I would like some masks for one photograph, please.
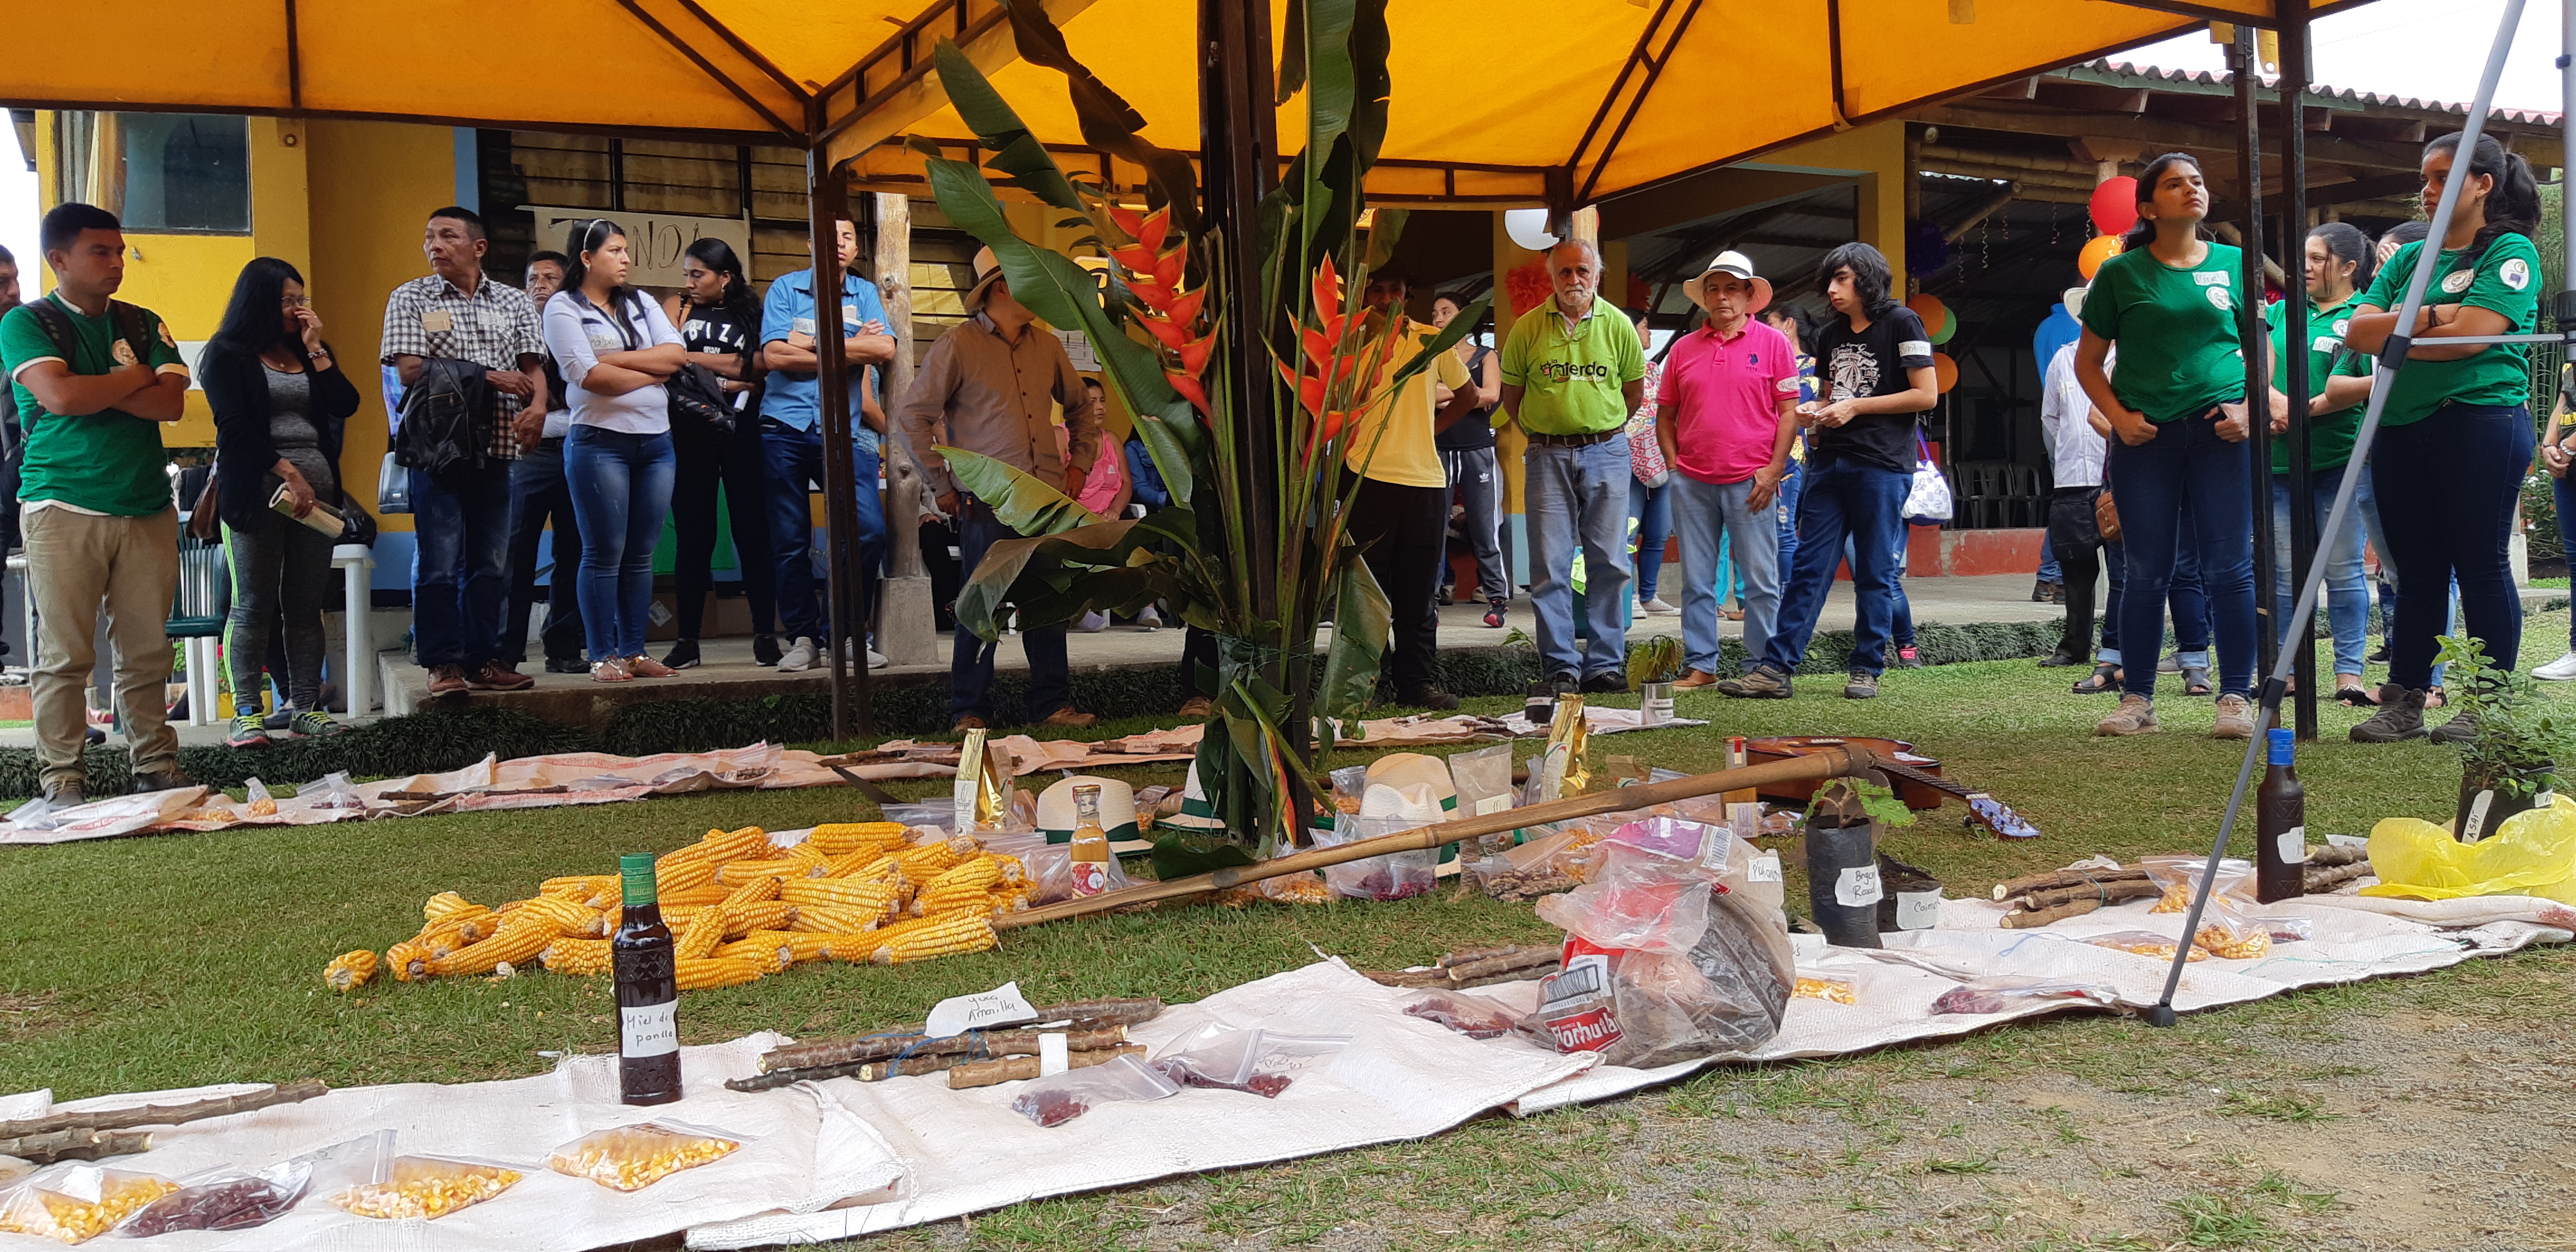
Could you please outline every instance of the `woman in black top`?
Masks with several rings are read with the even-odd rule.
[[[672,430],[677,458],[672,508],[677,544],[676,558],[678,639],[663,664],[679,670],[700,664],[699,640],[705,602],[713,587],[712,562],[717,536],[717,497],[721,483],[740,575],[748,598],[758,664],[775,666],[780,658],[775,631],[774,568],[768,541],[759,424],[760,370],[756,359],[762,311],[735,251],[722,239],[704,237],[690,244],[683,261],[684,293],[666,301],[666,311],[680,331],[690,364],[704,365],[719,375],[738,416],[730,433],[675,411]]]
[[[217,498],[234,590],[223,642],[236,708],[227,746],[264,747],[271,743],[262,717],[265,662],[272,619],[284,633],[291,735],[327,736],[347,729],[321,708],[321,675],[326,646],[322,619],[335,541],[298,519],[342,504],[337,469],[346,418],[360,405],[357,391],[337,367],[295,267],[280,259],[261,257],[249,262],[238,279],[225,315],[200,362],[200,378],[217,426]],[[282,491],[295,517],[282,516],[269,503]]]
[[[1477,407],[1437,430],[1434,444],[1446,471],[1449,487],[1462,511],[1461,530],[1478,562],[1478,594],[1489,606],[1484,620],[1489,627],[1502,627],[1509,585],[1500,550],[1502,477],[1497,466],[1496,435],[1490,419],[1501,388],[1497,353],[1471,335],[1455,346],[1479,395]],[[1458,298],[1444,294],[1434,300],[1432,321],[1444,330],[1464,307]],[[1454,602],[1454,567],[1443,561],[1443,603]]]

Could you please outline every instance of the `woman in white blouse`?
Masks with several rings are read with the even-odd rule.
[[[571,260],[561,289],[546,303],[543,322],[546,345],[561,369],[573,424],[564,444],[564,469],[584,544],[578,591],[594,680],[613,683],[674,673],[644,652],[652,583],[652,559],[670,506],[675,466],[665,382],[685,364],[681,338],[657,303],[624,285],[632,263],[621,227],[603,218],[575,223],[564,250]]]

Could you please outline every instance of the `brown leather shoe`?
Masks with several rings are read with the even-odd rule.
[[[521,674],[513,667],[494,660],[487,660],[466,679],[467,685],[474,690],[497,691],[520,691],[535,686],[534,676]]]
[[[430,698],[437,698],[463,694],[472,688],[461,664],[446,664],[432,668],[427,693]]]
[[[1698,669],[1693,669],[1672,684],[1679,690],[1694,689],[1716,685],[1720,680],[1718,676]]]
[[[1175,715],[1181,718],[1203,720],[1213,715],[1216,707],[1210,697],[1193,695],[1180,706]]]
[[[1052,713],[1039,724],[1043,727],[1052,728],[1085,729],[1093,727],[1099,720],[1097,715],[1078,711],[1069,705]]]
[[[987,723],[981,718],[970,714],[957,717],[952,725],[952,733],[961,735],[968,730],[987,729]]]

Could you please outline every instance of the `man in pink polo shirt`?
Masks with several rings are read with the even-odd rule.
[[[1675,686],[1696,689],[1718,683],[1721,540],[1731,544],[1744,584],[1744,641],[1750,655],[1760,657],[1774,627],[1781,596],[1777,523],[1771,507],[1797,430],[1798,373],[1794,347],[1780,332],[1752,317],[1770,302],[1771,289],[1740,251],[1719,254],[1701,275],[1684,283],[1685,293],[1706,312],[1705,324],[1674,343],[1664,366],[1658,398],[1657,437],[1673,469],[1673,525],[1680,542],[1684,582],[1681,626],[1690,671]]]

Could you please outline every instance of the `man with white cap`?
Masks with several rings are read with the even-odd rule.
[[[1013,297],[992,250],[985,248],[973,258],[977,282],[962,300],[969,319],[943,334],[926,353],[899,411],[900,428],[940,511],[956,521],[962,574],[969,579],[995,542],[1022,536],[999,521],[989,505],[961,492],[937,446],[949,446],[985,455],[1077,496],[1102,446],[1101,423],[1061,342]],[[1060,624],[1020,631],[1030,670],[1028,709],[1050,727],[1085,728],[1097,719],[1072,707],[1064,626]],[[988,700],[995,646],[960,626],[953,635],[951,708],[957,730],[985,727],[992,715]],[[1051,416],[1060,407],[1070,434],[1069,458],[1060,454]]]
[[[2041,666],[2079,666],[2093,657],[2095,590],[2106,545],[2097,525],[2096,502],[2102,491],[2108,446],[2093,405],[2074,369],[2075,343],[2067,342],[2046,362],[2040,416],[2051,459],[2053,487],[2047,519],[2048,541],[2061,569],[2067,611],[2062,639]],[[2117,691],[2120,677],[2116,638],[2106,638],[2096,674],[2075,685],[2078,693]],[[2062,303],[2070,316],[2079,316],[2087,289],[2080,286],[2065,290]],[[2123,579],[2122,562],[2111,562],[2111,602],[2116,605]]]
[[[1772,290],[1743,253],[1729,250],[1715,257],[1702,274],[1683,283],[1685,294],[1706,312],[1705,324],[1672,345],[1661,376],[1655,431],[1667,464],[1674,468],[1673,509],[1685,579],[1681,623],[1690,672],[1675,684],[1690,689],[1718,683],[1721,541],[1730,538],[1744,588],[1744,641],[1750,655],[1762,656],[1774,626],[1781,593],[1777,521],[1771,507],[1798,428],[1795,409],[1800,393],[1794,346],[1777,330],[1752,318],[1771,300]]]

